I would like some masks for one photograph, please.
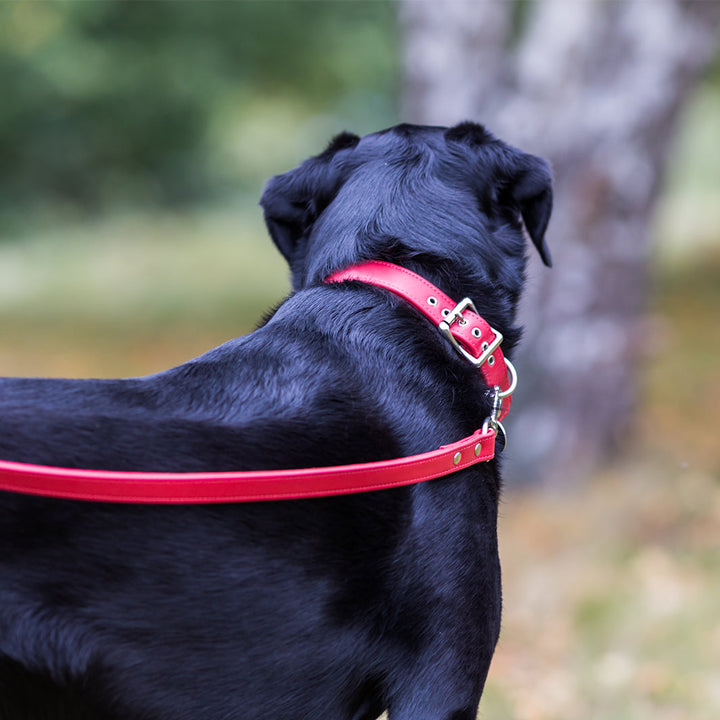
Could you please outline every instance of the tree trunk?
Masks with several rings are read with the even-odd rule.
[[[477,119],[506,141],[552,160],[555,176],[555,209],[548,236],[555,267],[549,272],[532,259],[527,291],[521,314],[527,331],[518,363],[521,383],[511,418],[508,475],[511,481],[541,480],[559,485],[585,477],[622,444],[637,395],[650,255],[649,220],[657,200],[680,110],[715,52],[720,24],[720,3],[673,0],[582,1],[542,0],[532,3],[465,0],[399,0],[405,59],[405,121],[447,125],[465,119]]]

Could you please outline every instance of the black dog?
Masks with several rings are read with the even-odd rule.
[[[404,488],[323,499],[177,507],[101,504],[0,493],[0,719],[69,718],[150,720],[373,719],[387,709],[391,720],[469,720],[474,718],[500,627],[501,596],[496,523],[500,479],[496,460],[442,478]],[[488,390],[479,372],[461,358],[426,319],[392,293],[360,283],[322,284],[329,273],[364,259],[404,264],[455,298],[472,297],[481,315],[504,335],[506,355],[520,336],[513,320],[524,273],[524,226],[548,265],[544,236],[553,201],[547,163],[496,140],[480,126],[468,122],[450,129],[403,125],[362,138],[343,133],[323,153],[269,183],[261,201],[271,236],[291,266],[294,293],[254,332],[175,368],[149,377],[118,380],[0,379],[0,459],[60,466],[124,470],[185,471],[309,467],[386,459],[424,452],[471,434],[491,412]]]

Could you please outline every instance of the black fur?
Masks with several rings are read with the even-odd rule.
[[[391,720],[471,720],[475,713],[499,631],[501,599],[496,523],[500,481],[497,460],[443,479],[401,489],[317,500],[187,507],[132,506],[64,501],[0,493],[0,719],[115,718],[136,720],[305,719],[369,720],[388,708]],[[0,458],[82,468],[186,471],[299,467],[369,461],[424,452],[472,433],[490,412],[484,382],[425,319],[393,294],[358,283],[324,286],[326,274],[357,261],[382,258],[416,270],[456,299],[471,296],[483,316],[506,336],[504,350],[511,353],[520,333],[513,322],[524,269],[523,223],[545,261],[550,262],[544,236],[551,207],[550,173],[546,162],[505,145],[476,124],[466,123],[450,129],[404,125],[362,138],[343,133],[323,153],[269,182],[261,201],[272,238],[290,263],[294,292],[258,330],[175,368],[149,377],[119,380],[0,379]]]

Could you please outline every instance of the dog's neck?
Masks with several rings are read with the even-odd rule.
[[[479,273],[472,274],[469,262],[465,268],[458,268],[456,263],[449,259],[433,257],[400,257],[382,253],[367,260],[379,260],[403,267],[417,274],[452,298],[459,300],[470,297],[482,316],[505,337],[504,348],[511,353],[519,338],[521,330],[515,324],[516,306],[519,288],[514,291],[501,287],[483,274]],[[341,268],[352,266],[356,262],[349,262]],[[323,281],[337,270],[323,276]]]
[[[443,244],[424,237],[418,228],[413,228],[407,237],[393,237],[383,233],[372,237],[358,227],[327,227],[320,225],[308,241],[308,252],[291,263],[294,288],[298,290],[304,287],[321,285],[328,276],[337,271],[359,262],[378,260],[402,266],[418,274],[454,298],[470,297],[484,316],[508,338],[508,344],[512,345],[518,332],[514,326],[517,304],[520,295],[525,261],[522,251],[510,254],[502,248],[510,242],[507,238],[503,243],[494,240],[490,228],[486,239],[461,236],[459,230],[450,231]]]

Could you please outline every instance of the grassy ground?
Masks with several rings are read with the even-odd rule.
[[[565,499],[529,494],[506,497],[500,531],[505,587],[504,627],[479,716],[497,719],[534,720],[589,718],[600,720],[700,720],[720,717],[720,552],[720,495],[717,477],[698,470],[675,472],[656,461],[633,459],[602,475],[584,492]]]
[[[536,492],[508,493],[503,502],[500,530],[505,583],[504,628],[479,715],[497,720],[711,720],[720,716],[720,372],[717,360],[720,353],[720,256],[659,273],[654,307],[655,352],[646,369],[644,391],[630,452],[600,474],[591,485],[562,498]],[[255,240],[264,235],[258,213],[221,213],[153,221],[129,217],[74,231],[42,233],[25,245],[0,244],[0,374],[92,376],[140,375],[178,363],[232,336],[248,331],[266,308],[287,292],[284,265],[275,251]]]
[[[249,331],[267,309],[288,293],[286,265],[269,240],[259,243],[265,234],[259,208],[156,219],[132,216],[56,231],[43,231],[21,243],[0,243],[0,374],[114,377],[150,373],[185,360],[229,338]]]

